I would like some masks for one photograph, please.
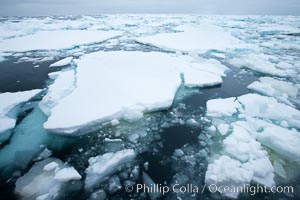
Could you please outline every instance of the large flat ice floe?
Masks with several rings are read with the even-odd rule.
[[[133,160],[136,156],[136,152],[134,150],[130,149],[125,149],[127,150],[122,150],[115,153],[107,153],[103,155],[92,157],[89,160],[89,166],[85,171],[87,175],[85,181],[85,189],[92,189],[99,184],[104,181],[111,175],[118,171],[125,163],[133,161]]]
[[[56,132],[71,133],[76,131],[87,125],[91,125],[105,121],[109,121],[113,119],[123,119],[131,121],[141,118],[145,112],[168,108],[172,105],[174,97],[178,89],[182,82],[181,75],[183,76],[185,86],[190,87],[205,87],[220,84],[226,68],[221,68],[219,63],[212,62],[205,72],[200,63],[189,61],[175,55],[155,52],[143,53],[145,52],[131,52],[119,51],[117,52],[98,52],[86,55],[74,62],[77,64],[76,75],[76,87],[71,94],[60,101],[52,109],[48,120],[44,125],[45,129]],[[61,93],[61,89],[51,90],[55,86],[55,82],[50,88],[49,93],[54,97]],[[210,72],[216,69],[216,73]],[[206,67],[209,64],[205,63]]]
[[[300,112],[294,108],[285,104],[279,102],[273,97],[262,96],[257,94],[247,94],[236,98],[218,99],[209,100],[207,103],[207,116],[213,119],[212,124],[217,127],[227,122],[229,134],[220,134],[224,137],[219,157],[215,156],[214,160],[208,165],[205,180],[207,184],[215,184],[219,186],[223,186],[242,187],[253,182],[270,187],[275,186],[275,174],[287,180],[289,174],[295,174],[294,169],[298,169],[290,166],[299,166],[300,153],[300,133],[294,128],[299,128],[300,116]],[[233,198],[237,198],[240,193],[236,191],[230,192],[222,191],[222,195]],[[228,109],[221,109],[220,105]],[[289,169],[291,171],[284,171]]]
[[[219,27],[207,25],[201,26],[193,26],[183,25],[185,26],[180,26],[175,29],[181,32],[165,33],[161,33],[151,36],[147,36],[138,38],[137,40],[142,43],[150,44],[159,47],[169,49],[187,51],[204,50],[208,50],[212,49],[217,50],[223,50],[241,47],[241,44],[239,40],[231,35],[230,32],[227,32]]]
[[[121,34],[121,32],[115,31],[100,31],[78,30],[57,30],[55,31],[41,31],[31,35],[3,40],[0,43],[0,51],[9,51],[20,52],[36,50],[61,49],[66,49],[71,48],[77,45],[88,44],[99,42],[112,38]]]
[[[35,89],[37,90],[23,91],[25,92],[7,93],[1,93],[0,96],[0,144],[4,142],[4,141],[11,135],[6,132],[15,127],[17,111],[13,112],[13,109],[18,105],[22,103],[27,101],[36,95],[42,90],[38,89]]]

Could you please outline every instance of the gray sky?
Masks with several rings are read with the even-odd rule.
[[[274,15],[300,15],[300,0],[0,0],[0,15],[19,16],[28,15],[33,16],[56,15],[92,15],[112,13],[181,13],[204,14],[251,14]]]

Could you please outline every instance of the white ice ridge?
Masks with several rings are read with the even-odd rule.
[[[229,122],[229,134],[223,141],[221,155],[210,163],[207,170],[205,180],[207,184],[215,184],[219,186],[241,186],[249,184],[253,182],[270,187],[276,184],[274,178],[276,174],[286,179],[288,178],[286,169],[289,169],[289,165],[294,165],[298,166],[300,162],[300,133],[292,127],[299,128],[300,122],[300,112],[292,107],[279,102],[272,97],[263,96],[256,94],[247,94],[236,98],[218,99],[209,100],[207,103],[207,116],[212,117],[213,126],[216,126],[221,135],[225,135],[219,127],[224,124],[224,120]],[[240,192],[227,192],[223,191],[222,195],[233,198],[237,198]],[[266,151],[265,148],[272,149],[271,153]],[[222,109],[221,105],[227,109]],[[289,173],[295,174],[293,171]],[[290,167],[291,171],[294,168]]]
[[[53,108],[47,122],[44,124],[44,128],[51,131],[65,133],[72,133],[79,130],[83,127],[105,121],[110,121],[114,119],[123,119],[131,121],[141,118],[145,112],[169,108],[172,104],[175,94],[181,83],[181,74],[183,75],[184,83],[186,87],[202,87],[215,85],[221,83],[223,74],[226,68],[220,68],[220,63],[211,62],[210,67],[207,62],[205,65],[209,68],[205,72],[201,64],[183,59],[175,55],[156,52],[135,52],[118,51],[114,52],[97,52],[83,56],[78,60],[74,60],[77,66],[76,73],[76,87],[71,94],[60,101]],[[56,88],[53,92],[50,85],[51,94],[60,93],[60,89]],[[215,73],[210,72],[215,68]]]
[[[73,180],[77,180],[82,179],[80,175],[73,167],[69,167],[60,160],[55,158],[48,158],[44,160],[35,163],[27,173],[21,177],[17,179],[16,183],[15,192],[22,199],[55,199],[61,195],[63,195],[63,192],[70,192],[76,188],[76,183],[68,184],[68,181]]]
[[[0,41],[0,51],[8,51],[21,52],[35,50],[60,49],[66,49],[71,48],[77,45],[88,44],[99,42],[115,37],[122,33],[118,31],[101,31],[79,30],[57,30],[55,31],[40,31],[34,34],[26,36],[13,38]]]
[[[113,153],[107,153],[103,155],[92,157],[89,160],[89,167],[85,170],[86,174],[85,185],[85,189],[89,190],[92,189],[99,184],[105,180],[111,175],[115,173],[126,163],[131,162],[135,159],[136,155],[135,151],[131,149],[125,149],[127,150],[123,150]]]
[[[68,65],[72,62],[73,58],[74,57],[69,57],[65,58],[54,63],[49,66],[50,67],[59,67]]]
[[[172,49],[185,51],[206,50],[214,49],[217,50],[223,50],[241,47],[242,46],[240,41],[229,33],[219,27],[210,25],[204,25],[194,26],[186,25],[182,25],[176,28],[181,32],[165,33],[161,33],[151,36],[147,36],[138,38],[137,40],[142,43],[150,44],[155,46],[168,49]]]
[[[15,127],[16,119],[16,112],[12,112],[15,107],[20,104],[27,101],[36,95],[41,91],[40,89],[37,89],[33,90],[21,92],[9,93],[1,93],[0,96],[0,145],[5,140],[7,139],[6,135],[5,137],[3,136],[4,132],[6,132]],[[8,136],[9,137],[10,133]]]
[[[54,79],[54,82],[50,85],[48,87],[48,91],[47,93],[40,102],[39,105],[40,108],[44,113],[45,114],[49,116],[51,113],[51,109],[61,100],[72,92],[75,87],[75,73],[72,69],[68,71],[54,72],[50,74],[49,75],[51,79]]]

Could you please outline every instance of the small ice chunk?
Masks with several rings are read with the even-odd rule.
[[[54,162],[52,162],[44,166],[43,170],[46,171],[51,171],[58,167],[59,166],[58,163]]]
[[[122,150],[115,153],[107,153],[103,155],[92,157],[89,160],[89,167],[85,170],[86,174],[85,185],[85,189],[89,190],[94,188],[96,186],[102,182],[109,176],[113,174],[118,171],[122,165],[123,165],[128,162],[131,162],[136,156],[136,154],[134,150],[130,149],[125,149],[127,150]]]
[[[227,124],[222,124],[224,123],[220,124],[217,126],[217,129],[222,136],[226,135],[228,133],[229,125]]]
[[[114,193],[121,189],[122,189],[122,185],[120,181],[120,178],[119,177],[115,175],[116,176],[111,177],[108,182],[108,187],[109,193],[113,194]]]
[[[107,198],[107,196],[104,190],[102,189],[98,189],[100,190],[97,190],[91,194],[89,200],[106,200]]]
[[[120,123],[119,120],[115,119],[111,120],[111,125],[114,126],[118,125]]]
[[[41,195],[36,198],[36,200],[47,200],[51,198],[49,194],[47,193],[42,195]]]
[[[239,107],[239,104],[235,97],[229,97],[231,98],[221,99],[214,99],[207,101],[207,116],[214,117],[215,117],[231,116],[237,112],[237,108]]]
[[[67,167],[69,168],[64,168],[56,172],[55,177],[54,175],[54,179],[59,181],[62,182],[66,182],[70,180],[77,180],[81,179],[81,175],[72,167]]]
[[[73,57],[68,57],[66,58],[65,58],[54,63],[49,66],[52,67],[58,67],[65,66],[71,64],[71,63],[73,59]]]
[[[275,160],[273,166],[274,166],[274,170],[276,174],[285,179],[287,178],[287,174],[284,168],[281,163],[277,160]]]
[[[147,173],[143,172],[142,177],[143,177],[143,181],[146,186],[154,186],[156,185],[154,181],[152,179]],[[157,192],[149,192],[148,195],[149,195],[151,200],[155,200],[159,198],[161,195],[161,193]]]

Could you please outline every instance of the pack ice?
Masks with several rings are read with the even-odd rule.
[[[75,61],[76,67],[76,86],[72,93],[59,101],[55,96],[64,90],[61,88],[57,88],[55,83],[51,85],[49,91],[54,97],[52,98],[45,97],[41,104],[44,108],[46,99],[55,100],[51,104],[55,107],[45,113],[51,114],[44,126],[45,129],[55,132],[68,133],[73,133],[89,125],[93,125],[98,123],[115,119],[125,119],[129,121],[133,121],[142,117],[144,112],[154,111],[155,110],[169,108],[172,104],[175,95],[182,82],[187,87],[202,87],[215,85],[221,83],[226,67],[221,68],[219,63],[211,61],[205,63],[207,70],[199,63],[191,61],[186,58],[177,57],[176,55],[154,52],[132,52],[118,51],[114,52],[97,52],[85,55],[79,59]]]
[[[300,124],[300,111],[288,105],[279,102],[273,97],[262,96],[257,94],[247,94],[236,98],[218,99],[209,100],[207,103],[207,114],[212,120],[212,124],[216,127],[223,139],[221,150],[218,155],[212,156],[211,162],[208,166],[205,178],[206,184],[214,184],[221,186],[243,187],[243,186],[254,182],[269,187],[276,185],[275,176],[280,176],[283,180],[288,180],[294,176],[296,172],[292,166],[298,166],[300,159],[300,134],[297,130]],[[240,191],[221,191],[222,195],[232,198],[237,198]],[[228,127],[225,133],[217,127],[224,126],[224,122]]]
[[[162,48],[174,50],[190,51],[201,50],[212,50],[210,49],[219,50],[223,50],[237,48],[242,46],[239,40],[231,35],[231,33],[224,30],[219,27],[210,25],[203,24],[205,25],[194,26],[188,25],[182,25],[178,26],[174,32],[168,33],[161,33],[154,35],[142,37],[137,38],[138,41],[142,43],[149,44]]]
[[[121,34],[120,32],[116,31],[100,31],[78,30],[56,30],[54,31],[40,31],[31,35],[17,37],[0,41],[0,51],[9,51],[20,52],[36,50],[59,49],[66,49],[71,48],[77,45],[88,44],[99,42],[112,38]]]

